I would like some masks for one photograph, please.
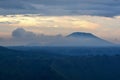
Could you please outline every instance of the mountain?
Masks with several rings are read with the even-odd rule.
[[[75,32],[71,34],[65,37],[68,37],[66,38],[72,39],[70,43],[71,44],[72,42],[74,46],[75,43],[77,46],[113,46],[113,43],[110,42],[100,38],[91,33],[79,32]]]
[[[0,52],[13,51],[9,49],[4,47],[0,46]]]
[[[1,46],[0,46],[0,50],[7,49],[3,47]]]
[[[86,37],[98,38],[96,36],[90,33],[80,32],[75,32],[71,34],[66,37],[79,37],[77,38],[82,37],[88,38]]]
[[[4,58],[2,57],[5,56],[3,57],[8,56],[15,54],[19,52],[20,52],[22,51],[18,51],[13,49],[8,49],[10,48],[0,46],[0,58]]]
[[[60,46],[75,47],[94,47],[98,46],[96,47],[110,46],[116,46],[114,44],[110,42],[98,37],[95,35],[91,33],[79,32],[76,32],[72,33],[66,36],[61,38],[57,38],[57,40],[50,41],[52,42],[46,45],[51,46]]]

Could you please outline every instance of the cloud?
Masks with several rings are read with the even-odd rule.
[[[27,31],[22,28],[18,28],[12,32],[12,36],[15,38],[29,38],[27,39],[32,38],[37,37],[35,36],[37,35],[32,32],[28,31]]]
[[[18,28],[12,31],[12,37],[10,38],[0,38],[0,44],[6,46],[15,46],[19,45],[20,47],[20,45],[31,46],[42,46],[49,45],[54,42],[57,41],[61,41],[63,39],[62,35],[57,35],[53,36],[41,34],[36,34],[31,31],[28,31],[22,28]]]
[[[3,23],[7,25],[9,21],[9,23],[10,25],[16,27],[16,26],[21,27],[21,26],[24,27],[36,27],[40,28],[38,27],[43,27],[47,29],[48,28],[55,28],[53,29],[57,28],[55,29],[60,28],[58,29],[63,28],[71,28],[69,27],[76,29],[95,29],[99,27],[100,27],[100,25],[96,23],[89,20],[85,20],[83,19],[79,16],[48,16],[32,15],[10,15],[6,16],[0,16],[1,20],[0,18],[0,23]]]
[[[21,9],[19,10],[26,9],[33,9],[33,8],[30,4],[26,3],[21,0],[1,0],[0,3],[0,8],[3,9],[9,10],[10,8],[10,10],[15,9]]]
[[[5,39],[7,38],[0,38],[0,44],[6,46],[24,46],[22,45],[27,46],[102,46],[111,45],[107,42],[105,42],[105,41],[95,37],[90,34],[88,34],[92,36],[88,37],[72,37],[75,35],[70,34],[73,36],[69,37],[64,36],[60,35],[57,35],[53,36],[41,34],[36,34],[30,31],[26,31],[26,30],[22,28],[19,28],[15,29],[12,33],[12,37],[10,38]],[[87,34],[84,36],[88,36]],[[96,44],[93,44],[94,43]]]
[[[107,16],[111,16],[120,15],[120,10],[119,12],[120,4],[119,6],[120,2],[119,0],[1,0],[0,3],[0,13],[1,15],[10,14],[34,14],[49,15],[47,16],[52,15],[60,16],[67,15],[90,15]]]
[[[6,37],[6,35],[5,34],[7,34],[7,37],[10,36],[11,32],[15,29],[21,27],[25,29],[25,30],[29,30],[33,32],[38,34],[40,33],[52,35],[61,34],[66,35],[73,32],[80,32],[78,31],[87,32],[93,33],[107,40],[114,42],[120,43],[119,40],[120,40],[119,36],[120,28],[120,16],[109,17],[97,16],[81,15],[83,16],[42,16],[38,14],[27,14],[25,15],[8,15],[0,16],[0,32],[2,32],[6,33],[4,34],[1,34],[2,37]],[[115,33],[110,33],[113,32]]]

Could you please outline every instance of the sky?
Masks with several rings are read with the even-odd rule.
[[[120,29],[120,0],[0,0],[0,43],[2,43],[2,41],[5,37],[6,38],[8,39],[12,37],[12,32],[17,29],[20,28],[22,28],[28,31],[32,32],[36,34],[55,35],[62,35],[64,36],[69,34],[73,32],[87,32],[92,33],[106,40],[116,43],[120,44],[120,33],[119,35]]]

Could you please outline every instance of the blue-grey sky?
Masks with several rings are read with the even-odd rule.
[[[1,15],[8,14],[31,14],[35,13],[33,14],[49,15],[90,15],[107,16],[115,16],[120,14],[120,7],[119,3],[120,5],[120,0],[0,0],[0,13]]]

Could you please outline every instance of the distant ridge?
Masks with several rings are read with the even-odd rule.
[[[0,50],[9,50],[7,48],[0,46]]]
[[[74,32],[70,34],[65,37],[70,38],[72,38],[70,39],[74,38],[78,44],[79,47],[79,45],[82,46],[113,46],[114,44],[108,41],[98,37],[91,33],[81,32]]]
[[[13,52],[13,53],[17,51],[12,49],[11,49],[1,46],[0,47],[0,53],[6,53]]]
[[[71,34],[66,37],[87,37],[98,38],[96,36],[91,33],[81,32],[75,32]]]

